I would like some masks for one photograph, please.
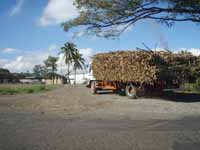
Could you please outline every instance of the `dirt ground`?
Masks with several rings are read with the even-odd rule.
[[[0,110],[3,111],[7,110],[14,111],[30,111],[47,112],[51,111],[56,112],[64,112],[72,114],[74,113],[78,114],[79,113],[84,114],[90,113],[103,116],[102,113],[106,113],[105,118],[108,114],[118,116],[135,117],[139,117],[136,119],[144,119],[149,117],[149,119],[175,119],[183,117],[191,116],[196,115],[200,115],[200,99],[194,102],[189,98],[185,100],[181,101],[176,101],[168,99],[156,98],[147,98],[129,99],[125,96],[121,96],[116,94],[110,93],[104,93],[96,95],[92,95],[89,89],[85,87],[85,85],[67,85],[53,91],[44,93],[36,94],[29,94],[9,96],[0,96]],[[142,115],[145,113],[146,115]]]
[[[56,150],[64,149],[77,150],[77,149],[90,150],[99,149],[118,150],[157,150],[161,149],[178,150],[199,150],[200,144],[200,101],[197,96],[189,97],[185,96],[175,99],[171,95],[171,99],[167,98],[140,98],[136,100],[128,99],[127,97],[109,93],[100,94],[96,95],[92,95],[85,85],[79,85],[69,86],[65,86],[50,92],[35,94],[4,96],[0,96],[0,150],[27,150],[25,149],[34,150],[43,149]]]

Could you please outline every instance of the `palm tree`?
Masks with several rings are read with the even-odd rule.
[[[67,74],[69,82],[70,82],[69,78],[70,72],[70,63],[71,65],[73,61],[76,54],[77,52],[78,54],[78,49],[77,49],[75,44],[68,42],[67,43],[66,42],[62,48],[61,46],[61,53],[64,54],[65,62],[68,66],[68,69]]]
[[[82,70],[85,63],[85,59],[81,56],[83,55],[77,52],[73,60],[73,64],[74,62],[73,67],[75,75],[74,73],[75,77],[74,78],[74,84],[76,84],[76,73],[77,69],[78,69]]]
[[[54,85],[55,72],[57,69],[57,64],[56,63],[58,59],[57,57],[50,56],[47,58],[48,59],[44,61],[45,66],[47,67],[51,67],[50,73],[52,73],[52,77],[53,83]]]

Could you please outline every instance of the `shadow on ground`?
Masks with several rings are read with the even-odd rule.
[[[144,97],[149,98],[161,98],[165,100],[177,102],[192,103],[196,102],[200,102],[200,94],[196,93],[192,93],[178,92],[172,90],[170,91],[165,91],[161,94],[149,94],[146,96]]]
[[[197,93],[189,93],[173,90],[168,90],[161,93],[160,91],[160,93],[156,92],[149,92],[142,96],[139,96],[140,99],[140,97],[147,98],[161,99],[165,100],[177,102],[192,103],[196,102],[200,102],[200,92],[199,94]],[[111,95],[116,94],[115,92],[107,90],[103,90],[105,91],[98,91],[98,95]],[[124,91],[121,91],[117,93],[118,95],[122,96],[126,96]]]

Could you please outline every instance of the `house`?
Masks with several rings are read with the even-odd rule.
[[[88,82],[89,81],[94,79],[93,74],[92,76],[92,72],[90,68],[90,67],[87,68],[83,70],[77,70],[76,75],[74,71],[71,72],[69,76],[70,80],[70,83],[73,84],[74,84],[74,83],[76,79],[76,83],[79,84],[83,84]]]
[[[0,84],[14,83],[18,83],[19,82],[19,78],[18,74],[14,74],[10,73],[10,71],[6,69],[0,68]]]
[[[44,79],[42,79],[42,83],[44,83],[48,85],[56,84],[57,85],[61,85],[67,83],[67,78],[63,76],[56,73],[52,74],[54,73],[48,73]]]
[[[20,83],[25,84],[41,84],[42,83],[41,78],[37,78],[32,76],[30,77],[25,77],[22,79],[20,79]]]

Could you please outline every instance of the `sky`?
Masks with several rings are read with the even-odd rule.
[[[0,0],[0,21],[1,19],[0,28],[0,68],[6,68],[13,72],[31,72],[34,66],[38,64],[42,64],[45,59],[50,55],[57,56],[60,50],[60,47],[66,42],[74,42],[80,50],[86,60],[89,62],[92,55],[102,52],[121,50],[133,50],[137,47],[144,48],[143,43],[147,44],[152,49],[156,47],[158,49],[167,48],[173,51],[178,51],[182,49],[186,49],[196,55],[200,55],[200,25],[188,22],[180,23],[176,23],[173,27],[169,28],[164,25],[161,25],[149,20],[143,21],[136,24],[123,33],[120,37],[114,40],[112,39],[98,38],[94,36],[87,36],[82,34],[82,32],[77,33],[75,38],[73,35],[78,30],[73,30],[69,32],[65,32],[61,26],[62,22],[75,18],[79,13],[73,5],[73,0]],[[63,69],[65,66],[62,56],[59,56],[58,67]]]

